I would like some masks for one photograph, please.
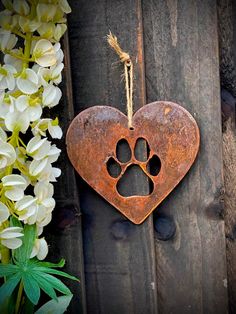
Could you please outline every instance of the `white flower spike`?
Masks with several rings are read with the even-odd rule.
[[[55,182],[61,173],[60,169],[52,166],[59,156],[61,151],[55,144],[51,143],[49,139],[61,139],[63,134],[57,118],[43,118],[44,111],[58,105],[62,95],[59,85],[62,80],[63,61],[64,55],[59,41],[67,29],[65,13],[70,13],[71,9],[67,0],[42,0],[38,1],[20,0],[2,0],[5,9],[0,14],[0,50],[4,55],[0,64],[0,260],[6,262],[9,258],[8,249],[14,250],[22,245],[22,239],[25,225],[35,225],[37,235],[31,256],[41,260],[45,259],[48,253],[48,246],[44,237],[40,237],[44,227],[52,220],[52,212],[55,207],[54,190],[53,185],[49,182]],[[12,226],[17,218],[22,228]]]

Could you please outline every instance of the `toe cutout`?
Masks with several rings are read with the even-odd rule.
[[[149,161],[147,165],[147,169],[152,176],[157,176],[159,173],[161,169],[161,162],[160,158],[156,155],[153,155],[151,159]]]
[[[145,196],[149,195],[153,192],[154,186],[152,180],[149,178],[147,176],[143,171],[138,165],[130,165],[127,169],[126,171],[120,179],[117,184],[117,190],[120,195],[125,197],[134,196]],[[142,184],[141,186],[138,182],[148,180],[149,182],[149,190],[144,188]]]
[[[150,152],[150,148],[147,142],[144,138],[138,138],[135,145],[134,153],[136,160],[143,162],[147,161],[147,160],[149,157]]]
[[[110,176],[114,178],[116,178],[120,175],[121,171],[121,167],[120,166],[117,162],[112,156],[107,162],[107,170]]]
[[[128,143],[125,139],[122,139],[118,141],[116,148],[116,154],[117,158],[120,162],[124,163],[128,162],[131,158],[132,155],[130,147]]]

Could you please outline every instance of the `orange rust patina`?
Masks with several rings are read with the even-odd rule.
[[[186,174],[195,160],[199,147],[200,138],[199,134],[199,130],[196,122],[189,112],[179,105],[172,102],[163,101],[159,101],[147,105],[138,110],[133,117],[133,130],[129,129],[127,125],[127,117],[117,109],[107,106],[96,106],[85,110],[75,117],[68,130],[66,139],[68,155],[74,167],[83,179],[96,191],[130,220],[136,224],[141,224],[157,206],[170,193]],[[128,167],[133,164],[140,166],[153,183],[153,190],[150,195],[144,196],[137,195],[127,197],[120,195],[117,189],[117,183]],[[151,175],[147,168],[148,162],[138,161],[135,157],[134,150],[136,142],[140,138],[145,139],[148,144],[150,149],[149,156],[149,160],[155,155],[160,159],[161,165],[158,175]],[[124,163],[118,161],[116,154],[116,145],[122,138],[128,142],[132,152],[130,160]],[[112,177],[107,168],[107,164],[110,158],[119,163],[121,170],[117,177]]]

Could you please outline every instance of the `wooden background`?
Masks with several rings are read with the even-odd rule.
[[[113,314],[196,313],[223,314],[228,312],[228,303],[230,313],[236,313],[236,225],[235,204],[230,193],[226,194],[225,210],[223,205],[224,190],[228,188],[232,179],[232,169],[223,162],[222,151],[220,80],[223,88],[222,105],[226,112],[224,122],[230,119],[234,121],[234,111],[236,91],[236,40],[236,6],[234,0],[205,1],[187,0],[81,0],[70,2],[72,13],[68,19],[69,31],[64,40],[65,61],[64,96],[59,112],[65,132],[73,117],[86,108],[96,105],[111,105],[125,112],[125,93],[121,77],[122,67],[117,61],[117,56],[107,45],[105,36],[110,30],[118,37],[122,47],[130,53],[134,62],[135,78],[134,104],[136,109],[154,100],[169,100],[177,102],[190,111],[197,121],[201,131],[201,148],[196,162],[182,182],[142,225],[136,226],[128,221],[75,174],[67,158],[64,143],[60,144],[64,152],[60,160],[63,175],[57,184],[57,208],[54,213],[53,222],[48,230],[48,242],[52,243],[51,255],[55,260],[62,256],[67,260],[67,270],[81,279],[80,285],[69,282],[75,295],[69,313]],[[148,183],[134,176],[127,184],[126,189],[148,190]],[[235,127],[232,121],[231,130]]]

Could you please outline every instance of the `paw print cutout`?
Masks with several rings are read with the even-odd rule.
[[[151,150],[147,140],[145,138],[139,137],[135,142],[134,146],[125,139],[122,139],[117,142],[116,147],[115,156],[110,157],[107,162],[107,170],[109,174],[112,178],[116,179],[116,189],[119,194],[124,197],[137,196],[148,196],[153,192],[154,188],[154,184],[153,180],[159,173],[161,169],[161,161],[159,157],[153,152]],[[140,190],[140,185],[136,183],[140,180],[144,183],[146,178],[149,184],[149,191]],[[129,185],[129,189],[127,191],[127,185]]]

